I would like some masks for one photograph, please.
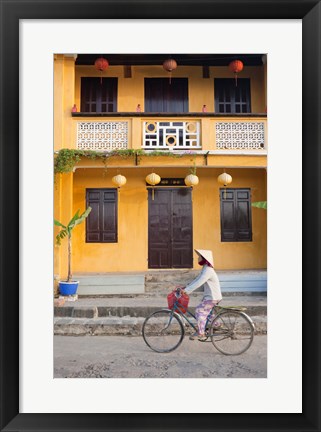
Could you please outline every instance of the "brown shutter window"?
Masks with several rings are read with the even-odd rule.
[[[86,220],[86,242],[91,243],[116,243],[118,240],[117,213],[117,189],[86,189],[86,199],[87,207],[89,206],[93,209]]]
[[[250,189],[220,189],[221,217],[221,242],[247,242],[252,241],[252,233],[251,210]]]
[[[81,80],[81,112],[97,113],[108,112],[117,112],[117,96],[118,78],[108,78],[82,77]]]
[[[223,78],[214,78],[215,100],[215,113],[251,113],[251,100],[250,83],[250,79],[246,78],[238,78],[236,86],[235,79]]]
[[[160,113],[165,112],[181,113],[188,112],[188,78],[172,78],[170,83],[168,78],[145,78],[145,112],[155,112]]]

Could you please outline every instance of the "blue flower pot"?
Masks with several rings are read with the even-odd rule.
[[[76,294],[78,287],[79,281],[64,282],[60,281],[59,284],[59,288],[61,295],[66,296],[72,295]]]

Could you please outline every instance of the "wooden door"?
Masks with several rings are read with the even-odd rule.
[[[193,236],[192,227],[192,212],[191,189],[184,188],[168,189],[156,189],[154,191],[154,201],[152,198],[152,191],[149,189],[149,225],[148,229],[149,247],[149,268],[193,268],[192,240]]]

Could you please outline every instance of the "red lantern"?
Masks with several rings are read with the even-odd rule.
[[[237,87],[237,74],[242,71],[244,66],[242,61],[238,60],[235,60],[231,62],[230,61],[229,68],[235,75],[235,79],[236,85]]]
[[[171,84],[171,75],[172,71],[176,69],[177,67],[177,62],[173,59],[169,58],[163,62],[163,67],[166,71],[170,73],[170,77],[169,81]]]
[[[101,72],[101,74],[109,67],[109,63],[108,62],[105,58],[101,57],[99,58],[97,58],[95,62],[95,68]],[[102,75],[101,77],[101,84],[102,82]]]

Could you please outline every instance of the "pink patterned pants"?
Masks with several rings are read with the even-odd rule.
[[[218,303],[219,302],[212,300],[207,300],[203,301],[196,307],[195,314],[197,321],[199,334],[204,334],[205,332],[205,327],[206,321],[211,309],[214,308],[212,307]]]

